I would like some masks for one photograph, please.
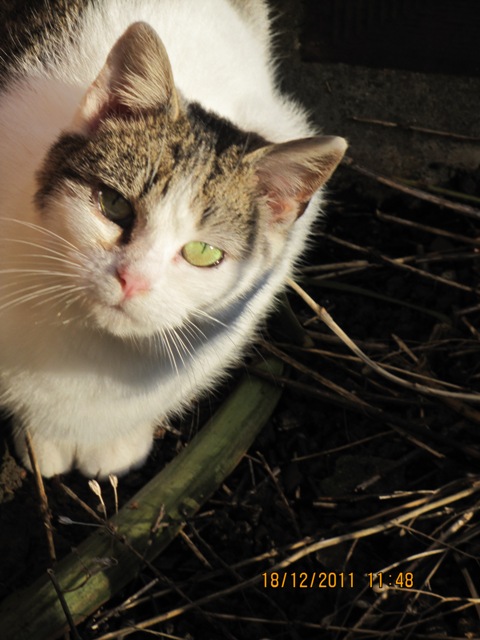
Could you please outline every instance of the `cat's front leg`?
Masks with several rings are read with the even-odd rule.
[[[60,441],[53,441],[43,437],[37,433],[31,434],[31,444],[33,453],[41,473],[45,477],[49,477],[68,472],[73,468],[75,460],[75,447],[73,444]],[[31,471],[32,467],[27,447],[26,438],[26,429],[17,425],[14,429],[14,440],[17,453],[21,459],[24,466]]]
[[[155,427],[149,424],[130,429],[127,435],[120,436],[116,435],[100,444],[81,443],[77,445],[75,466],[87,477],[94,477],[105,478],[110,474],[121,476],[129,471],[142,465],[148,456],[152,447]]]

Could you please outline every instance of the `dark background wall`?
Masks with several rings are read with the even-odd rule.
[[[311,111],[315,121],[325,133],[343,135],[350,140],[350,157],[374,170],[388,175],[414,179],[419,176],[437,183],[448,181],[450,175],[457,170],[476,171],[480,164],[480,4],[474,0],[451,1],[443,0],[277,0],[271,3],[277,19],[278,42],[282,59],[281,70],[283,86],[298,96]],[[432,134],[424,129],[442,132]]]

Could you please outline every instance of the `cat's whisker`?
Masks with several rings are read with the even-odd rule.
[[[188,335],[190,336],[194,342],[200,338],[200,345],[203,337],[203,341],[208,342],[208,337],[194,322],[189,319],[187,319],[181,329],[182,334],[186,341],[187,341],[190,348],[188,352],[190,356],[194,357],[196,346],[191,341]]]
[[[184,322],[184,327],[181,328],[186,331],[194,340],[200,337],[208,340],[207,336],[190,318],[186,318]]]
[[[82,268],[82,262],[77,261],[76,257],[67,254],[61,255],[60,253],[57,255],[45,253],[18,253],[13,256],[9,257],[9,264],[13,264],[17,263],[21,265],[41,264],[46,261],[53,261],[64,262],[77,268]]]
[[[153,353],[155,358],[160,357],[164,354],[165,351],[162,339],[158,332],[156,332],[148,336],[148,343],[150,351]]]
[[[14,287],[14,292],[17,293],[19,292],[18,289],[19,286],[23,286],[23,283],[18,280],[14,280],[0,285],[0,291],[4,290],[8,288]],[[33,281],[32,280],[30,276],[23,275],[20,277],[29,282]],[[32,284],[30,288],[34,288],[38,286],[38,284]]]
[[[37,258],[55,260],[73,266],[78,269],[87,270],[80,262],[73,261],[69,255],[46,246],[41,245],[41,244],[15,238],[2,238],[1,242],[12,242],[38,248],[50,252],[51,255],[43,253],[44,254],[26,254],[22,257],[29,258]],[[83,255],[77,251],[75,253],[80,256]],[[15,256],[18,258],[22,256]]]
[[[35,273],[40,274],[51,273],[56,276],[67,277],[88,278],[89,271],[87,267],[79,264],[71,260],[61,258],[54,256],[31,255],[25,256],[20,255],[14,260],[8,260],[12,274],[14,269],[19,273]]]
[[[61,258],[61,257],[45,255],[36,254],[32,254],[31,257],[36,258],[40,258],[47,261],[50,260],[53,262],[57,262],[72,267],[78,271],[82,271],[85,273],[89,273],[89,270],[83,265],[79,264],[79,263],[65,257]]]
[[[161,328],[160,333],[162,345],[165,349],[170,363],[172,367],[175,371],[178,377],[179,374],[178,367],[169,339],[171,335]]]
[[[179,358],[182,364],[182,375],[186,375],[189,380],[192,387],[197,387],[198,385],[196,379],[195,372],[185,361],[181,351],[187,356],[194,357],[195,352],[194,350],[190,351],[182,339],[180,335],[182,328],[178,328],[170,330],[170,334],[172,338],[173,344],[177,352]],[[180,378],[180,374],[176,366],[177,372],[178,378]]]
[[[29,240],[13,237],[4,237],[0,240],[3,242],[12,242],[29,246],[31,246],[54,253],[61,256],[68,255],[64,253],[51,248],[45,244],[45,239],[43,244]],[[61,245],[57,239],[47,239],[47,242],[60,249]],[[76,254],[79,250],[75,250]]]
[[[175,329],[168,331],[171,341],[171,345],[175,350],[178,357],[184,369],[185,369],[185,362],[184,358],[182,354],[182,343]],[[178,364],[176,357],[175,360]],[[177,372],[178,374],[178,369]]]
[[[192,356],[194,352],[193,346],[189,339],[185,336],[182,330],[184,328],[179,328],[174,331],[175,338],[177,342],[178,352],[182,360],[182,363],[185,367],[185,363],[181,355],[180,350],[181,349],[183,353],[187,356]]]
[[[75,296],[70,292],[66,292],[63,298],[59,296],[50,310],[55,314],[55,317],[44,318],[44,322],[50,321],[51,324],[57,324],[66,325],[78,320],[80,320],[83,324],[84,320],[84,314],[82,313],[71,314],[70,309],[72,305],[84,298],[82,294]],[[63,313],[68,309],[68,315],[64,316]],[[55,312],[57,308],[61,309],[55,313]]]
[[[194,358],[196,350],[199,344],[203,344],[208,341],[208,337],[193,321],[189,320],[184,323],[184,324],[179,330],[179,331],[184,339],[188,344],[188,355]]]
[[[18,292],[15,292],[17,297],[4,303],[0,304],[0,312],[4,311],[5,309],[15,307],[37,299],[44,296],[49,296],[53,292],[57,292],[60,288],[65,291],[67,285],[55,285],[48,287],[38,288],[31,293],[31,286],[23,291],[29,291],[18,297]],[[47,302],[52,298],[48,298],[43,302]],[[12,297],[11,293],[8,297]]]
[[[22,225],[30,229],[41,232],[57,241],[59,241],[77,252],[81,254],[78,248],[72,243],[66,239],[62,236],[51,230],[31,222],[14,218],[2,217],[0,220],[3,224],[4,221],[11,222]]]
[[[42,300],[31,306],[34,307],[32,308],[44,305],[44,304],[51,303],[59,299],[66,298],[72,294],[76,292],[81,291],[82,293],[78,295],[75,299],[82,297],[83,291],[87,287],[77,287],[73,286],[71,287],[62,287],[62,290],[57,293],[57,294],[49,296],[49,298],[45,300]],[[67,308],[72,304],[71,300],[69,298],[65,308]]]
[[[35,281],[30,277],[28,278],[24,278],[25,282],[14,281],[1,285],[0,288],[6,292],[2,295],[2,299],[16,295],[24,292],[30,290],[38,290],[45,285]],[[48,287],[63,286],[65,285],[58,283],[50,285]],[[13,290],[8,293],[8,288],[10,288],[14,286]]]
[[[34,284],[29,286],[23,287],[19,289],[17,288],[9,293],[2,294],[0,298],[0,303],[4,303],[13,298],[13,299],[17,298],[21,295],[26,294],[32,291],[38,291],[38,284]]]
[[[85,318],[85,314],[83,306],[80,312],[73,315],[70,314],[70,308],[79,301],[81,303],[85,301],[86,297],[85,292],[89,287],[84,286],[66,285],[63,292],[59,292],[55,295],[44,301],[41,301],[34,306],[39,306],[44,303],[53,303],[52,310],[53,311],[61,305],[61,312],[57,313],[57,317],[64,311],[69,311],[68,319],[68,323],[78,319],[84,322]],[[64,317],[61,324],[66,324],[66,321]]]
[[[79,275],[74,273],[70,273],[45,269],[38,269],[16,268],[11,268],[7,269],[0,269],[0,274],[26,274],[35,276],[36,275],[61,277],[62,278],[73,278],[79,279]]]
[[[215,323],[219,325],[224,328],[228,328],[227,324],[221,321],[205,311],[204,310],[196,309],[195,314],[203,317],[210,321],[210,322]]]
[[[133,334],[129,337],[131,341],[138,351],[139,352],[141,352],[141,346],[140,339],[137,335]]]
[[[0,285],[0,303],[4,302],[24,294],[35,291],[39,291],[45,288],[45,284],[37,281],[27,274],[21,274],[14,280]],[[57,282],[48,286],[49,290],[57,288],[71,288],[79,286],[71,282],[66,282],[62,283],[57,281]],[[20,281],[21,278],[24,282]]]
[[[11,297],[22,293],[29,290],[39,290],[45,286],[37,282],[30,278],[25,278],[26,282],[22,283],[18,281],[14,281],[1,285],[0,289],[7,290],[8,287],[15,287],[12,291],[8,292],[8,291],[1,295],[1,299],[5,299],[7,297]],[[70,283],[60,283],[58,282],[55,284],[48,285],[48,288],[61,287],[66,287],[77,286]]]

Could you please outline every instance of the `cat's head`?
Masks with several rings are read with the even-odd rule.
[[[253,286],[282,260],[293,259],[289,245],[295,235],[295,226],[315,192],[326,182],[343,156],[347,144],[340,138],[309,138],[276,145],[235,128],[232,124],[184,100],[175,87],[168,56],[158,35],[145,23],[135,23],[116,43],[99,75],[86,92],[71,126],[51,148],[38,175],[36,202],[39,224],[63,238],[62,249],[69,259],[63,264],[87,320],[117,336],[146,336],[178,327],[193,318],[215,316],[217,311],[246,295]]]

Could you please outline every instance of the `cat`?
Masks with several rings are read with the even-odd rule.
[[[52,0],[4,8],[0,85],[0,401],[13,417],[15,447],[25,466],[30,467],[24,438],[28,430],[42,475],[48,477],[77,469],[89,478],[123,474],[144,463],[151,449],[155,428],[167,417],[177,414],[212,387],[238,362],[302,254],[321,201],[321,189],[340,161],[347,146],[343,138],[318,136],[301,105],[281,94],[276,83],[269,10],[265,0]]]

